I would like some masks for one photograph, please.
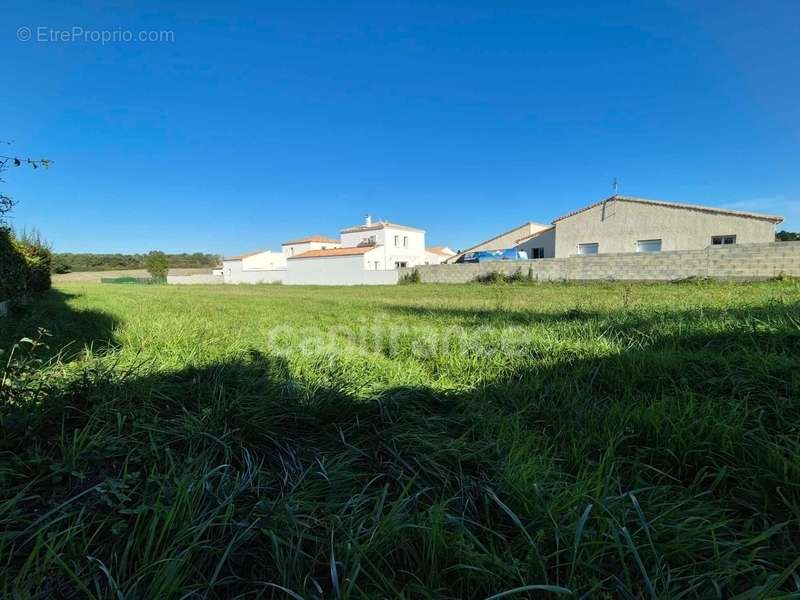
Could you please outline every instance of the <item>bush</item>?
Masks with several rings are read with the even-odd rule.
[[[51,253],[46,244],[37,233],[25,234],[20,238],[16,238],[10,230],[0,228],[0,301],[10,300],[17,301],[23,300],[31,294],[40,293],[50,289],[50,267]]]
[[[40,293],[49,290],[51,286],[51,261],[52,257],[50,248],[35,229],[32,233],[24,233],[16,243],[25,259],[28,269],[26,290],[31,293]]]
[[[414,268],[411,272],[403,275],[400,279],[399,283],[404,284],[415,284],[421,282],[421,277],[418,269]]]
[[[514,273],[509,275],[498,271],[494,271],[481,275],[475,277],[474,281],[480,283],[494,284],[509,283],[517,283],[533,281],[533,276],[532,269],[529,269],[527,276],[522,274],[521,270],[517,269]]]
[[[24,295],[27,288],[28,266],[25,258],[19,249],[17,241],[9,230],[0,228],[0,301],[15,300]]]

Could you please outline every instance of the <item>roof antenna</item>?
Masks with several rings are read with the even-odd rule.
[[[615,176],[613,182],[613,195],[615,198],[618,194],[619,185],[618,180]]]

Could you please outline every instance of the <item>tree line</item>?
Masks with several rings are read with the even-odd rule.
[[[137,269],[148,269],[148,254],[127,254],[115,253],[109,254],[87,253],[53,253],[52,262],[52,272],[60,274],[69,272]],[[168,268],[198,268],[213,267],[220,263],[220,256],[213,254],[196,252],[191,253],[165,254]]]

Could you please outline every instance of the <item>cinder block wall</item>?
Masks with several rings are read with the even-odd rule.
[[[766,279],[782,275],[800,277],[800,242],[777,242],[765,244],[739,244],[723,247],[711,247],[699,250],[667,251],[655,253],[621,253],[521,261],[490,262],[473,264],[448,264],[420,266],[401,270],[401,276],[418,269],[423,283],[464,283],[472,281],[477,277],[495,272],[511,275],[518,271],[538,281],[582,281],[605,280],[646,281],[669,281],[692,277],[731,280],[753,280]]]

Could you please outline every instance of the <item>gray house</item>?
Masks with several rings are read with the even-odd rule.
[[[775,240],[775,225],[783,221],[782,217],[704,206],[660,201],[617,195],[555,219],[555,257],[584,254],[646,252],[699,249],[738,243],[767,243]]]
[[[472,246],[465,251],[489,250],[514,248],[525,251],[529,259],[556,258],[580,255],[688,250],[742,243],[767,243],[775,241],[775,226],[784,220],[781,216],[762,214],[705,206],[616,195],[555,219],[551,225],[529,222]],[[455,262],[463,253],[450,258],[447,262]]]

